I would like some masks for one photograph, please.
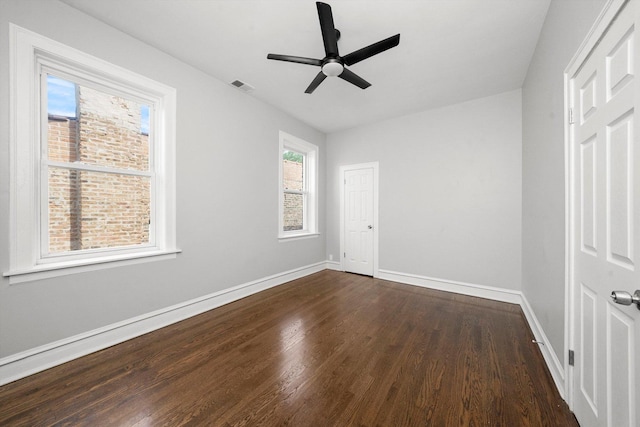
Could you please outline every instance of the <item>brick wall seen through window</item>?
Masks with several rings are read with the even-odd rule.
[[[122,170],[149,171],[149,135],[144,132],[142,114],[145,107],[134,101],[77,84],[76,89],[77,117],[65,117],[48,114],[48,161],[60,163],[63,167],[49,166],[48,171],[48,222],[49,254],[86,249],[118,247],[149,243],[151,177],[116,172]],[[108,168],[111,172],[90,171],[73,168],[75,164],[93,165]]]
[[[304,192],[304,180],[303,155],[289,156],[283,159],[283,186],[285,190],[284,195],[284,212],[283,210],[284,231],[298,230],[302,230],[304,226],[304,195],[299,192]],[[292,152],[287,150],[285,156]]]

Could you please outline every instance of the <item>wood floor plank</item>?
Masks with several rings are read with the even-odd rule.
[[[118,345],[1,387],[0,392],[0,426],[275,426],[577,426],[577,422],[560,397],[518,305],[507,304],[332,271],[324,271],[260,293]]]

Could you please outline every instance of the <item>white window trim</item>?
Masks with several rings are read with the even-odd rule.
[[[318,236],[318,168],[319,150],[317,146],[280,130],[279,137],[279,169],[278,192],[279,196],[278,237],[281,241],[287,241]],[[306,182],[307,194],[305,210],[303,216],[305,224],[303,230],[298,230],[284,231],[284,198],[283,175],[283,152],[288,149],[304,154],[306,159],[304,178]]]
[[[138,263],[142,260],[164,259],[181,251],[176,246],[175,169],[175,133],[176,93],[175,89],[147,78],[10,23],[10,243],[10,270],[2,274],[9,277],[11,283],[15,283],[132,263]],[[129,93],[136,93],[153,105],[155,114],[152,120],[156,123],[155,148],[153,159],[156,173],[155,206],[155,244],[140,248],[109,249],[79,257],[75,254],[67,258],[62,257],[44,262],[40,252],[40,234],[41,202],[40,198],[41,126],[38,62],[57,65],[63,68],[73,63],[73,68],[104,82],[111,82],[117,86],[126,87]]]

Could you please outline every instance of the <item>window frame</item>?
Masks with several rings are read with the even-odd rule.
[[[176,248],[175,165],[175,138],[176,90],[170,87],[10,23],[10,237],[10,270],[2,274],[14,283],[151,260],[173,258],[180,250]],[[153,148],[150,152],[150,169],[153,173],[151,188],[151,205],[154,236],[147,245],[83,250],[45,256],[44,248],[46,227],[43,223],[47,217],[46,194],[48,190],[48,179],[44,174],[49,162],[46,155],[46,111],[42,111],[45,94],[41,94],[42,72],[51,72],[60,77],[72,77],[74,82],[88,85],[94,88],[106,88],[108,92],[145,102],[151,107],[150,124],[153,128]]]
[[[279,137],[279,203],[278,237],[281,241],[302,238],[318,236],[318,193],[317,189],[318,181],[317,177],[318,169],[318,147],[315,145],[280,130]],[[283,153],[288,150],[296,152],[304,156],[303,167],[303,191],[293,190],[285,190],[284,186]],[[299,194],[303,194],[303,230],[284,230],[284,193]]]

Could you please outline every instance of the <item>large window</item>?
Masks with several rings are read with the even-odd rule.
[[[173,255],[177,252],[175,238],[175,90],[13,25],[11,29],[12,53],[11,87],[12,91],[11,224],[12,239],[10,276],[12,281],[28,280],[33,277],[71,273],[75,267],[116,265],[144,258]]]
[[[280,132],[280,155],[279,159],[280,179],[280,195],[279,238],[286,238],[307,236],[317,234],[317,158],[318,148],[314,145],[285,133]]]
[[[56,71],[43,68],[41,90],[43,94],[43,123],[42,144],[43,162],[41,195],[43,210],[41,251],[44,258],[66,254],[72,251],[81,251],[120,247],[147,246],[153,243],[152,196],[156,174],[151,159],[153,147],[153,128],[148,121],[153,109],[147,104],[113,92],[105,88],[94,88],[78,82],[71,76],[64,78],[55,75]]]

